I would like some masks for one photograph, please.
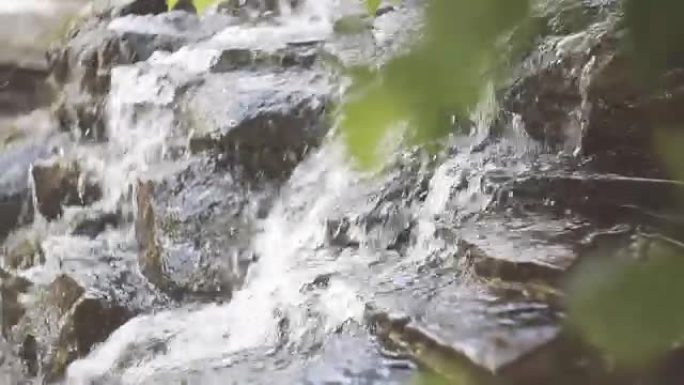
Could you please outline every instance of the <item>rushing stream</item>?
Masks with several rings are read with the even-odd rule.
[[[26,308],[16,319],[3,315],[3,340],[15,345],[0,356],[0,371],[10,383],[60,383],[64,385],[360,384],[410,384],[424,367],[439,371],[441,357],[456,357],[486,380],[500,375],[533,385],[560,361],[569,367],[576,362],[559,353],[544,353],[562,337],[558,278],[573,266],[588,235],[599,231],[620,235],[622,219],[610,221],[575,212],[570,190],[592,201],[597,187],[649,184],[652,180],[586,172],[578,155],[588,92],[579,90],[562,118],[568,141],[553,149],[530,136],[530,118],[513,103],[501,106],[498,93],[491,89],[464,127],[456,127],[438,155],[414,148],[392,147],[382,171],[362,172],[353,167],[331,117],[348,83],[333,63],[378,65],[410,46],[421,23],[421,1],[402,1],[371,19],[359,33],[339,33],[340,18],[364,13],[363,3],[350,0],[280,1],[276,12],[212,11],[201,17],[182,12],[133,12],[93,19],[50,54],[52,75],[62,87],[51,112],[60,130],[41,129],[25,140],[8,144],[0,163],[14,166],[0,180],[0,190],[28,185],[31,221],[15,213],[17,225],[4,242],[8,250],[28,239],[37,245],[40,262],[2,262],[2,279],[31,283],[8,296],[10,284],[3,284],[3,312],[12,306]],[[586,32],[549,37],[532,63],[553,66],[566,54],[576,66],[602,34]],[[43,3],[0,0],[0,13],[45,11]],[[643,194],[616,197],[638,206]],[[596,22],[596,31],[613,24]]]

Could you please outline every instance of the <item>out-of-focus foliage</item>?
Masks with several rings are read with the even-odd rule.
[[[370,14],[374,14],[378,9],[380,6],[382,2],[382,0],[366,0],[366,3]]]
[[[205,9],[214,4],[217,3],[217,0],[191,0],[194,5],[198,13],[202,13]],[[176,4],[180,0],[167,0],[167,2],[169,9],[172,9]]]
[[[684,24],[681,19],[684,14],[684,1],[678,0],[624,0],[625,22],[630,44],[631,55],[638,65],[642,76],[647,75],[649,80],[665,68],[676,66],[684,66]]]
[[[379,164],[383,156],[382,140],[403,121],[408,123],[407,139],[412,143],[424,144],[445,135],[453,129],[450,123],[455,116],[457,121],[468,115],[479,101],[484,85],[495,78],[507,58],[501,52],[508,52],[504,46],[518,43],[506,40],[514,29],[527,25],[530,5],[528,0],[429,0],[426,5],[426,21],[422,36],[410,52],[394,59],[379,69],[355,69],[354,74],[355,85],[343,109],[341,128],[351,153],[363,169]]]
[[[474,385],[474,383],[460,381],[456,382],[452,379],[447,378],[436,374],[428,372],[424,372],[419,374],[415,379],[412,385]]]
[[[588,263],[576,276],[571,288],[569,309],[571,320],[581,330],[588,341],[608,353],[617,363],[632,367],[637,367],[648,364],[673,347],[684,335],[684,309],[682,305],[684,289],[684,259],[679,250],[660,245],[657,250],[652,250],[649,261],[634,261]]]

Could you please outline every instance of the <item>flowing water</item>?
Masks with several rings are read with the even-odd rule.
[[[513,130],[500,143],[478,153],[470,149],[485,138],[495,106],[484,102],[471,133],[452,138],[451,154],[432,157],[415,150],[394,154],[386,170],[378,174],[361,173],[351,167],[340,140],[332,132],[318,149],[309,153],[280,189],[267,215],[258,220],[248,245],[254,257],[243,283],[228,302],[177,304],[156,291],[138,274],[129,274],[117,294],[149,310],[126,323],[87,356],[69,365],[64,385],[117,384],[399,384],[408,383],[417,370],[411,362],[383,351],[365,327],[369,308],[408,304],[407,292],[418,298],[429,298],[447,284],[455,296],[471,296],[470,288],[460,292],[454,278],[424,271],[449,263],[454,247],[439,231],[445,227],[456,228],[460,222],[487,207],[493,197],[485,175],[511,175],[528,167],[520,159],[534,152],[524,135]],[[172,174],[192,163],[193,159],[176,151],[187,143],[189,134],[175,125],[176,84],[206,69],[205,53],[225,47],[281,47],[286,42],[329,39],[333,31],[332,16],[344,6],[335,0],[308,1],[301,10],[284,12],[275,23],[229,26],[206,40],[173,53],[155,54],[147,63],[165,69],[162,76],[139,65],[114,68],[108,100],[108,141],[104,143],[75,143],[59,138],[55,140],[61,152],[77,159],[87,173],[102,181],[104,198],[89,208],[68,208],[60,221],[48,223],[38,215],[31,231],[42,234],[46,263],[22,273],[33,281],[47,284],[62,271],[79,278],[90,291],[109,292],[108,283],[120,277],[122,271],[137,272],[137,246],[132,223],[108,230],[92,239],[70,235],[72,219],[94,212],[123,212],[130,219],[135,214],[134,191],[138,179]],[[237,74],[236,86],[242,94],[273,86],[269,76]],[[340,247],[330,244],[331,220],[351,223],[345,234],[357,243],[357,247]],[[393,247],[401,233],[411,227],[413,239],[406,247]],[[401,20],[378,32],[380,41],[400,29]],[[487,297],[478,291],[471,298]],[[331,49],[345,50],[344,43]],[[109,28],[119,28],[116,19]]]

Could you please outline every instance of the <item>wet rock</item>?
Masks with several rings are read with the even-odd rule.
[[[230,18],[218,15],[208,16],[201,20],[195,15],[187,13],[168,13],[158,14],[153,13],[144,15],[132,14],[125,17],[97,19],[90,18],[71,33],[71,38],[62,46],[55,47],[48,54],[52,77],[61,88],[61,94],[55,106],[55,113],[64,131],[74,131],[80,136],[91,139],[103,139],[106,131],[106,99],[111,85],[111,71],[113,67],[147,60],[155,51],[174,51],[187,44],[205,39],[230,24]],[[165,1],[161,1],[166,8]]]
[[[12,64],[4,64],[0,61],[0,115],[14,115],[30,111],[37,108],[48,105],[52,99],[52,91],[46,82],[48,75],[46,69],[23,68]]]
[[[54,279],[47,289],[48,295],[48,303],[57,310],[58,314],[61,316],[67,313],[75,302],[86,292],[73,278],[63,274]]]
[[[576,172],[574,173],[537,173],[533,175],[522,175],[515,180],[501,187],[498,201],[501,206],[519,205],[531,209],[535,207],[557,212],[568,210],[578,213],[600,224],[609,225],[624,220],[638,220],[644,223],[650,223],[665,227],[678,224],[676,217],[681,215],[678,202],[680,197],[684,194],[684,184],[678,181]]]
[[[680,107],[684,101],[684,77],[679,70],[665,74],[656,81],[657,86],[649,87],[639,81],[638,73],[628,56],[618,51],[612,55],[588,64],[583,108],[586,133],[583,137],[582,144],[583,153],[595,157],[595,168],[602,171],[618,171],[629,175],[662,177],[666,175],[660,159],[660,150],[655,140],[658,134],[669,135],[668,130],[677,132],[684,121],[684,113]]]
[[[48,383],[58,380],[63,376],[68,365],[75,359],[85,357],[94,345],[105,341],[109,335],[134,315],[124,307],[107,303],[104,299],[85,297],[76,303],[67,315],[62,327],[57,341],[45,369],[45,378]]]
[[[221,154],[222,161],[241,170],[245,177],[254,180],[264,177],[268,179],[285,179],[311,148],[317,147],[328,129],[324,116],[328,86],[326,78],[315,72],[311,73],[296,70],[274,75],[234,73],[208,77],[202,86],[188,94],[187,110],[190,124],[193,129],[189,147],[193,153],[207,151]],[[232,95],[226,104],[214,103],[228,94]]]
[[[114,16],[139,15],[155,15],[166,12],[168,8],[165,0],[126,0],[126,4],[114,8],[113,13]]]
[[[0,295],[2,300],[0,304],[2,311],[2,333],[3,337],[7,337],[10,333],[13,327],[17,325],[24,315],[26,310],[20,300],[20,295],[27,293],[32,285],[28,280],[14,276],[0,269]]]
[[[24,378],[22,364],[15,350],[4,338],[0,336],[0,382],[4,384],[14,384],[23,385],[27,382],[22,382]]]
[[[5,243],[3,247],[4,261],[5,267],[15,270],[22,270],[43,264],[45,260],[44,254],[39,240],[29,235],[24,236],[16,234],[13,234]]]
[[[546,28],[540,32],[558,35],[568,35],[582,31],[594,23],[604,20],[607,16],[616,11],[617,6],[617,2],[612,0],[587,1],[579,0],[551,0],[547,1],[536,2],[534,9],[534,15],[543,19]]]
[[[197,10],[192,1],[193,0],[180,0],[178,1],[177,1],[172,10],[176,11],[177,10],[183,11],[191,13],[197,13]]]
[[[479,277],[494,278],[510,281],[529,282],[537,281],[558,282],[579,257],[570,240],[574,238],[581,238],[582,233],[577,235],[568,233],[579,232],[578,225],[556,221],[551,218],[545,218],[544,223],[517,219],[503,220],[479,220],[477,224],[470,226],[464,231],[458,244],[458,255],[463,266],[470,269]],[[563,237],[570,238],[562,242],[555,238]]]
[[[351,225],[348,218],[342,218],[340,219],[331,219],[326,222],[326,243],[331,246],[336,247],[359,247],[359,242],[351,238],[350,229]]]
[[[660,131],[679,126],[684,119],[680,108],[682,97],[681,87],[684,81],[678,68],[655,76],[651,82],[642,82],[637,68],[624,47],[624,34],[612,12],[603,13],[598,22],[574,34],[547,37],[522,65],[522,74],[507,92],[503,103],[509,110],[519,115],[526,131],[532,138],[555,150],[561,149],[583,155],[592,160],[591,166],[594,171],[613,172],[631,176],[666,177],[665,171],[654,139]]]
[[[257,49],[243,48],[233,48],[221,50],[221,53],[211,65],[210,71],[216,73],[224,73],[238,70],[272,68],[275,70],[291,67],[299,67],[307,68],[312,67],[318,58],[318,54],[315,48],[318,42],[311,42],[313,43],[291,46],[273,51],[265,51]]]
[[[519,115],[526,131],[530,137],[554,149],[565,148],[573,149],[581,145],[581,134],[580,109],[582,102],[582,94],[580,88],[580,78],[582,69],[589,59],[589,49],[596,47],[601,37],[585,31],[575,35],[547,38],[543,44],[533,53],[528,65],[531,69],[519,77],[506,93],[504,104],[507,109]]]
[[[395,11],[395,7],[393,5],[389,4],[386,4],[379,6],[375,13],[375,17],[380,17],[391,12]]]
[[[32,220],[33,210],[30,190],[28,182],[29,170],[33,162],[49,154],[45,147],[38,145],[19,145],[0,153],[0,167],[3,171],[0,175],[0,219],[0,239],[4,239],[10,232],[19,226],[28,223]]]
[[[521,368],[530,366],[535,376],[549,375],[557,367],[543,358],[550,353],[539,355],[534,353],[552,347],[560,337],[560,329],[557,325],[560,315],[559,311],[547,304],[526,298],[523,288],[512,290],[504,298],[486,287],[474,282],[460,284],[455,282],[447,283],[442,279],[433,277],[430,283],[426,278],[413,280],[413,288],[400,290],[396,299],[387,301],[382,299],[370,307],[367,316],[373,325],[378,336],[389,346],[412,355],[416,361],[444,375],[448,378],[458,373],[476,383],[487,383],[501,376],[514,383],[525,384],[525,381],[516,382],[517,377],[528,376]]]
[[[94,238],[108,229],[117,227],[121,222],[121,216],[117,213],[103,213],[91,218],[86,218],[79,221],[75,226],[72,232],[72,235]]]
[[[234,287],[239,286],[248,265],[252,258],[249,247],[255,219],[262,205],[266,203],[272,193],[268,187],[247,189],[230,174],[218,169],[213,161],[200,159],[178,174],[169,175],[160,180],[141,181],[137,187],[137,200],[136,237],[140,246],[139,263],[142,273],[156,286],[175,295],[192,294],[211,297],[230,295]]]
[[[39,370],[38,355],[38,344],[34,336],[28,334],[22,343],[19,353],[23,365],[28,376],[33,377],[37,376]]]
[[[148,278],[152,283],[161,288],[167,288],[169,284],[164,276],[160,247],[158,244],[156,232],[156,217],[153,205],[154,184],[152,182],[138,183],[136,199],[137,205],[136,236],[138,244],[141,249],[139,257],[139,264],[142,274]]]
[[[292,9],[296,8],[301,2],[301,0],[288,0],[284,2],[276,0],[226,0],[220,2],[217,6],[217,11],[243,17],[253,16],[276,15],[282,13],[281,4],[289,3],[288,6]]]
[[[62,215],[64,206],[86,206],[100,199],[101,192],[98,186],[85,179],[77,164],[56,161],[33,165],[31,172],[38,211],[48,220],[53,220],[58,218]]]
[[[116,329],[133,316],[132,310],[100,294],[88,293],[82,285],[70,276],[61,273],[47,286],[33,288],[32,293],[33,299],[21,313],[21,318],[13,317],[14,325],[10,335],[10,339],[21,346],[21,354],[27,374],[33,375],[42,374],[45,378],[46,383],[52,383],[60,379],[69,363],[78,358],[85,356],[95,344],[102,342]]]

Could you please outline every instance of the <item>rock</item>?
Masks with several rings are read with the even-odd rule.
[[[38,344],[34,336],[28,334],[22,343],[19,353],[23,365],[28,376],[33,377],[37,376],[39,371],[38,352]]]
[[[0,269],[0,293],[2,300],[0,304],[2,311],[2,315],[1,319],[2,325],[2,336],[7,337],[10,333],[13,327],[17,325],[24,315],[26,311],[19,298],[19,296],[28,292],[32,285],[29,281],[22,278],[13,276],[6,272]]]
[[[65,372],[68,365],[75,359],[85,357],[94,345],[105,341],[109,335],[131,318],[133,314],[126,308],[108,303],[99,298],[90,298],[86,296],[76,303],[67,315],[62,327],[57,341],[44,371],[46,382],[51,383],[61,379]]]
[[[527,215],[523,216],[495,214],[489,216],[485,215],[459,229],[458,256],[463,267],[471,269],[477,276],[508,281],[558,283],[575,263],[579,257],[574,245],[586,235],[589,226],[578,218],[556,219],[549,215]]]
[[[562,348],[552,348],[561,340],[560,329],[557,324],[561,316],[559,310],[541,301],[526,297],[524,286],[509,289],[505,295],[476,282],[456,283],[446,283],[447,276],[439,274],[428,279],[413,277],[411,288],[405,288],[394,294],[380,296],[369,308],[367,316],[377,334],[386,344],[409,354],[419,363],[449,378],[459,373],[455,378],[477,380],[487,383],[497,378],[504,378],[514,384],[525,384],[524,377],[549,377],[563,360],[547,360],[554,353],[563,352]],[[528,372],[521,369],[525,367],[533,368]],[[542,354],[534,353],[547,350]]]
[[[16,313],[11,319],[13,328],[9,334],[12,341],[21,345],[20,354],[24,363],[26,373],[32,376],[43,374],[46,383],[53,383],[62,377],[68,364],[77,358],[84,357],[95,344],[102,342],[116,329],[133,316],[133,311],[105,297],[86,292],[82,285],[68,275],[60,274],[49,285],[33,288],[32,292],[35,298],[21,313]],[[26,283],[21,289],[26,292]]]
[[[19,384],[23,385],[22,379],[24,378],[23,374],[22,365],[19,358],[12,348],[3,337],[0,337],[0,383],[7,384]]]
[[[376,17],[380,17],[391,12],[395,11],[395,7],[391,4],[383,4],[376,10],[375,15]]]
[[[13,115],[28,112],[34,109],[48,105],[52,99],[52,91],[46,82],[48,75],[46,69],[23,68],[13,64],[4,64],[0,61],[0,115]]]
[[[326,243],[331,246],[336,247],[359,247],[359,242],[353,239],[349,233],[351,225],[348,218],[342,218],[340,219],[330,219],[326,221]]]
[[[574,151],[592,160],[591,166],[594,171],[619,173],[624,175],[663,178],[668,175],[663,164],[654,139],[660,130],[676,127],[684,120],[684,116],[678,107],[683,99],[681,90],[684,78],[677,69],[658,75],[650,87],[640,82],[636,66],[624,48],[624,32],[609,11],[598,22],[575,34],[547,37],[523,64],[519,79],[505,92],[504,103],[507,109],[519,115],[526,131],[530,137],[547,145],[550,149]]]
[[[118,17],[129,15],[155,15],[166,12],[168,8],[166,0],[126,0],[126,4],[114,8],[112,15]]]
[[[281,4],[287,4],[290,9],[296,9],[300,4],[302,0],[288,0],[284,1],[274,0],[226,0],[220,2],[217,6],[218,11],[230,14],[236,16],[240,16],[244,17],[253,16],[278,15],[283,11],[281,8]]]
[[[596,174],[578,171],[573,173],[538,173],[521,175],[514,180],[501,186],[498,196],[498,204],[503,207],[508,206],[523,206],[528,209],[543,208],[548,211],[563,212],[570,210],[592,220],[596,223],[608,226],[624,221],[638,221],[655,225],[663,230],[673,226],[680,227],[682,213],[679,207],[679,199],[684,193],[684,184],[678,181],[661,179],[643,178]]]
[[[669,174],[663,170],[660,150],[655,139],[659,133],[663,135],[677,134],[684,119],[684,113],[680,107],[684,101],[684,77],[681,69],[664,74],[654,82],[659,85],[650,88],[640,83],[636,69],[629,57],[619,51],[611,55],[597,60],[587,65],[586,87],[584,91],[583,120],[587,123],[583,128],[585,132],[582,141],[583,152],[595,158],[594,167],[601,171],[616,171],[629,175],[642,176],[664,177]]]
[[[47,302],[58,311],[59,316],[66,314],[71,308],[74,303],[85,293],[85,290],[72,278],[67,275],[63,274],[55,278],[47,288],[48,296]]]
[[[529,64],[523,66],[526,70],[506,92],[503,103],[506,109],[520,116],[525,130],[532,139],[539,141],[553,149],[564,148],[573,149],[581,145],[581,123],[579,119],[579,110],[582,103],[582,94],[580,88],[580,77],[582,69],[589,59],[589,50],[596,47],[601,37],[587,32],[582,32],[575,35],[548,38],[528,59]]]
[[[188,94],[187,108],[193,133],[189,147],[193,153],[207,151],[220,153],[226,163],[239,168],[248,179],[256,180],[262,177],[269,179],[285,179],[310,149],[316,147],[327,131],[324,115],[326,100],[327,80],[315,74],[292,71],[278,76],[255,74],[233,73],[209,77],[202,86]],[[228,104],[218,105],[214,101],[227,94],[233,95]]]
[[[53,42],[61,38],[65,31],[65,27],[80,11],[89,1],[84,0],[44,1],[28,1],[5,5],[0,12],[0,66],[20,69],[18,80],[27,75],[22,71],[44,73],[46,69],[45,52]]]
[[[86,218],[79,221],[76,225],[72,232],[72,235],[81,236],[86,236],[92,238],[94,238],[108,229],[117,227],[122,222],[121,216],[117,213],[103,213],[91,218]]]
[[[193,0],[181,0],[177,1],[173,8],[174,11],[178,10],[187,12],[197,14],[197,10],[192,1]]]
[[[29,170],[33,162],[49,154],[48,149],[40,145],[20,144],[0,153],[0,167],[3,171],[0,175],[0,219],[0,240],[5,238],[11,231],[20,226],[30,222],[33,218],[31,192],[28,182]]]
[[[161,180],[141,181],[137,187],[137,198],[136,237],[140,246],[139,263],[142,273],[156,286],[175,295],[189,294],[213,297],[230,295],[234,287],[239,286],[252,256],[248,251],[254,222],[262,204],[267,201],[271,193],[268,188],[247,189],[224,171],[214,171],[215,164],[207,160],[198,160],[181,173],[169,175]]]
[[[208,16],[201,20],[195,15],[180,12],[144,15],[130,14],[126,17],[97,19],[90,19],[78,27],[65,45],[56,47],[47,54],[53,78],[61,88],[61,95],[55,106],[55,113],[64,131],[73,130],[81,137],[98,140],[103,139],[106,131],[106,98],[110,88],[112,67],[120,65],[129,64],[148,59],[156,51],[174,51],[187,44],[205,39],[230,24],[229,18],[219,15]]]
[[[300,46],[291,46],[273,51],[265,51],[246,48],[240,48],[222,49],[221,53],[211,65],[210,71],[214,73],[224,73],[238,70],[255,69],[261,69],[271,67],[276,70],[284,68],[293,67],[308,68],[313,66],[318,57],[315,45],[319,42],[314,42],[310,44],[303,44]]]
[[[22,270],[43,264],[46,260],[39,240],[29,234],[18,234],[14,233],[5,243],[3,249],[5,267],[15,270]]]
[[[33,165],[31,172],[38,211],[48,220],[55,220],[63,214],[63,206],[72,206],[77,205],[84,206],[89,205],[101,198],[101,192],[98,186],[84,179],[77,164],[54,161]]]

